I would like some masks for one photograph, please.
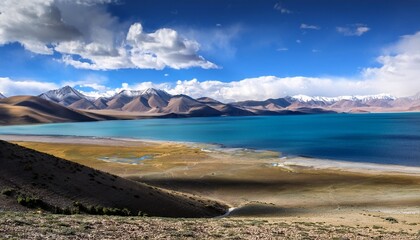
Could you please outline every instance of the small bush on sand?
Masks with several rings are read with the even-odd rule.
[[[389,217],[385,218],[385,220],[391,223],[398,223],[397,219],[396,219],[392,217]]]

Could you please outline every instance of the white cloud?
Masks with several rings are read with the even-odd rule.
[[[363,76],[370,81],[374,81],[378,89],[383,92],[388,92],[400,96],[406,96],[413,95],[420,91],[420,83],[419,79],[420,73],[420,32],[414,33],[416,34],[403,36],[397,43],[385,50],[385,53],[377,58],[377,60],[381,65],[380,67],[372,68],[367,68],[363,70]]]
[[[122,46],[114,46],[110,44],[104,44],[97,42],[87,43],[80,41],[73,41],[60,43],[55,49],[64,54],[62,61],[77,68],[97,70],[107,70],[127,68],[154,69],[163,69],[166,67],[177,69],[181,69],[195,67],[200,67],[206,69],[219,67],[213,63],[206,60],[198,54],[200,46],[196,41],[190,40],[182,37],[174,29],[163,28],[151,33],[144,33],[141,23],[133,23],[130,27]],[[80,55],[80,59],[76,58]]]
[[[341,78],[333,77],[329,78],[309,77],[297,77],[281,78],[273,76],[264,76],[256,78],[251,78],[227,83],[219,81],[203,81],[201,82],[196,79],[182,81],[178,81],[176,86],[169,90],[173,93],[180,93],[189,94],[195,97],[209,96],[222,101],[226,101],[275,98],[288,95],[304,94],[314,96],[365,95],[371,94],[388,93],[398,97],[414,95],[420,91],[420,31],[412,35],[403,36],[397,43],[385,49],[384,54],[376,58],[382,66],[374,68],[367,68],[363,69],[358,77],[350,78]]]
[[[172,88],[167,91],[173,94],[185,94],[194,97],[199,97],[208,96],[224,102],[240,101],[245,100],[264,100],[270,98],[278,98],[283,96],[300,94],[313,95],[328,96],[345,95],[349,94],[349,89],[355,94],[370,94],[374,89],[368,84],[362,81],[354,81],[346,79],[320,78],[298,77],[281,78],[273,76],[264,76],[256,78],[250,78],[238,81],[229,82],[213,81],[203,81],[201,82],[196,79],[180,81]]]
[[[117,3],[120,1],[116,0],[57,0],[61,2],[74,3],[84,5],[90,6],[98,4],[104,4]]]
[[[277,48],[276,51],[287,51],[290,49],[286,48],[282,47],[284,48]]]
[[[354,25],[349,25],[345,27],[337,27],[336,29],[337,31],[345,36],[361,36],[365,33],[369,31],[370,31],[370,29],[367,25],[363,24],[352,24]]]
[[[31,80],[15,80],[8,78],[0,78],[0,93],[4,94],[5,96],[26,95],[36,95],[49,90],[57,88],[58,86],[57,84],[49,82],[43,82]]]
[[[274,9],[279,11],[283,14],[289,14],[293,13],[292,11],[284,7],[283,6],[279,1],[278,4],[277,2],[274,6]]]
[[[40,54],[53,54],[53,49],[50,45],[58,42],[70,40],[80,37],[80,32],[75,28],[65,23],[62,18],[60,10],[55,6],[53,0],[42,0],[20,1],[17,3],[13,0],[2,0],[0,4],[0,45],[2,45],[14,42],[19,42],[28,50]]]
[[[218,67],[216,65],[206,60],[201,56],[197,55],[200,45],[195,41],[189,40],[182,37],[175,30],[166,28],[160,29],[152,33],[145,33],[141,24],[139,23],[134,23],[129,29],[126,40],[131,48],[129,51],[131,57],[131,61],[138,67],[141,68],[162,69],[166,66],[176,69],[195,67],[200,67],[206,69]]]
[[[27,50],[40,54],[53,54],[54,51],[62,54],[62,62],[77,68],[97,70],[109,70],[127,68],[156,69],[162,69],[166,67],[177,69],[196,67],[206,68],[218,68],[215,64],[208,61],[198,54],[200,46],[196,41],[183,37],[173,29],[163,28],[150,33],[144,32],[141,23],[135,23],[130,26],[125,23],[120,23],[117,18],[108,13],[105,5],[117,1],[111,0],[20,0],[19,4],[11,0],[3,0],[0,4],[0,45],[17,42],[23,45]],[[129,29],[127,33],[124,29]]]
[[[100,75],[93,74],[89,74],[82,78],[82,79],[74,81],[64,81],[60,84],[63,86],[79,87],[84,88],[89,88],[95,90],[93,91],[105,92],[111,89],[105,85],[108,83],[108,78],[104,76]]]
[[[314,25],[310,25],[302,23],[300,26],[300,29],[308,29],[315,30],[319,30],[322,29],[318,26]]]
[[[359,76],[352,78],[326,77],[305,77],[303,76],[282,78],[274,76],[263,76],[255,78],[249,78],[237,81],[230,82],[214,81],[200,81],[196,79],[188,80],[180,80],[173,86],[169,84],[155,85],[151,83],[141,83],[133,87],[140,87],[137,89],[143,89],[146,87],[154,87],[161,88],[173,94],[185,94],[195,97],[199,97],[208,96],[224,102],[247,100],[252,99],[261,100],[269,98],[276,98],[288,95],[292,95],[303,94],[313,96],[324,96],[331,97],[343,95],[365,95],[385,93],[391,94],[400,97],[413,95],[420,91],[420,81],[418,80],[420,75],[420,32],[412,35],[403,36],[397,43],[386,49],[383,55],[378,57],[378,61],[382,66],[375,68],[366,68],[362,70]]]
[[[166,83],[156,84],[152,82],[142,82],[134,84],[123,83],[119,88],[112,88],[106,87],[107,79],[95,76],[88,77],[79,81],[72,82],[72,84],[95,89],[85,93],[90,96],[111,96],[124,89],[143,89],[151,87],[165,90],[173,94],[185,94],[195,97],[208,96],[224,102],[254,99],[259,100],[270,98],[276,98],[288,95],[304,94],[314,96],[323,96],[332,97],[342,95],[366,95],[384,93],[392,94],[398,97],[413,95],[420,91],[420,31],[414,34],[401,37],[398,42],[384,49],[383,54],[376,59],[381,66],[362,69],[359,75],[352,78],[328,77],[307,77],[303,76],[289,77],[264,76],[229,82],[224,82],[216,80],[210,81],[200,81],[196,79],[188,80],[180,80],[175,84]],[[59,87],[54,83],[40,82],[29,80],[14,80],[7,78],[0,78],[0,92],[8,96],[19,94],[36,94]],[[160,43],[154,36],[147,47],[153,49],[156,43],[171,47],[172,44],[178,41],[171,41]],[[137,39],[137,32],[133,39]],[[171,32],[163,34],[176,34]]]

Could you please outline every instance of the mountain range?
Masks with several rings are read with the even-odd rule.
[[[16,96],[7,98],[0,94],[0,124],[15,124],[74,121],[88,121],[118,119],[132,119],[156,117],[195,117],[218,116],[241,116],[264,115],[302,114],[319,113],[338,113],[345,112],[349,113],[366,112],[420,111],[420,93],[410,97],[397,98],[386,94],[359,96],[321,97],[312,97],[304,95],[298,95],[260,101],[251,100],[238,102],[224,103],[208,97],[204,97],[196,99],[186,95],[172,95],[162,90],[150,88],[145,90],[124,90],[111,97],[104,97],[94,98],[86,96],[69,85],[59,89],[48,91],[37,96]]]

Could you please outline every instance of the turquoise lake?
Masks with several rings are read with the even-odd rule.
[[[194,142],[219,144],[228,147],[235,147],[266,150],[275,150],[287,155],[350,161],[405,165],[410,166],[420,166],[420,113],[379,113],[377,114],[326,114],[314,115],[235,117],[184,118],[176,119],[150,119],[144,120],[67,123],[0,127],[0,134],[51,135],[63,135],[101,137],[111,137]]]

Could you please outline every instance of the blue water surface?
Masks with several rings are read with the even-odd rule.
[[[284,154],[339,160],[413,166],[420,166],[420,113],[379,113],[377,114],[333,114],[276,116],[230,117],[189,118],[175,119],[148,119],[144,120],[67,123],[0,127],[0,134],[51,135],[64,135],[102,137],[114,137],[211,143],[221,144],[227,147],[237,147],[280,151]]]

